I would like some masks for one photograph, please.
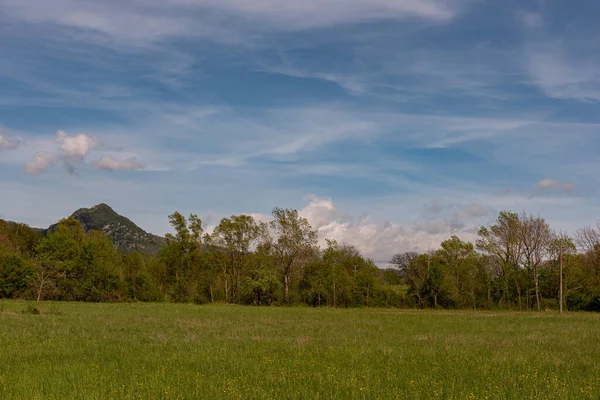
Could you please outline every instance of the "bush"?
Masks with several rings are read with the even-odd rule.
[[[23,315],[24,314],[28,314],[39,315],[40,313],[39,309],[33,304],[28,304],[25,309],[22,310]]]

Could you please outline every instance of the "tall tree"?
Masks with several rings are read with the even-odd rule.
[[[192,295],[201,264],[202,250],[202,234],[203,232],[201,220],[194,214],[190,214],[189,223],[181,213],[177,212],[169,215],[169,220],[175,231],[175,235],[171,234],[166,234],[167,246],[162,249],[160,253],[160,259],[165,263],[169,279],[172,286],[172,296],[177,301],[188,301]]]
[[[234,215],[229,218],[223,218],[208,239],[212,250],[219,259],[218,261],[222,268],[223,276],[225,283],[225,298],[229,299],[229,292],[227,283],[229,273],[233,278],[233,282],[232,295],[233,301],[239,301],[240,293],[240,283],[242,278],[242,274],[248,265],[250,258],[250,250],[257,242],[259,238],[264,237],[266,230],[266,226],[258,223],[251,216],[245,215]]]
[[[441,248],[438,253],[441,263],[449,268],[451,273],[453,286],[453,296],[460,306],[464,306],[471,305],[475,308],[475,285],[476,265],[478,256],[472,243],[462,241],[461,239],[454,235],[450,239],[446,240],[441,243]]]
[[[314,254],[318,238],[317,233],[310,225],[307,220],[299,215],[297,210],[275,208],[272,213],[274,220],[269,223],[274,236],[268,238],[269,244],[281,272],[284,289],[284,297],[286,302],[290,303],[290,286],[292,277],[305,265],[309,258]]]
[[[523,264],[527,270],[532,273],[535,289],[536,305],[539,312],[541,309],[541,304],[539,286],[539,271],[542,264],[549,251],[549,246],[552,235],[551,229],[543,217],[535,217],[530,214],[522,213],[519,217],[519,240],[521,244]]]
[[[495,223],[489,227],[481,227],[478,231],[479,238],[476,243],[477,248],[485,254],[491,262],[497,265],[499,278],[501,281],[502,293],[499,300],[499,304],[510,301],[509,285],[512,273],[518,268],[522,255],[522,249],[519,232],[520,226],[518,214],[508,211],[501,211]],[[514,282],[518,293],[519,301],[519,305],[521,305],[521,286],[515,273]]]

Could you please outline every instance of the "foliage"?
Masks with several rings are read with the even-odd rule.
[[[174,233],[167,234],[157,255],[153,256],[142,250],[123,249],[114,231],[105,229],[111,223],[131,227],[133,223],[103,204],[88,209],[83,209],[53,226],[44,234],[25,225],[0,220],[0,298],[69,300],[93,302],[139,301],[144,302],[170,301],[175,302],[215,303],[219,302],[266,305],[302,303],[316,307],[409,307],[420,308],[540,310],[557,307],[561,284],[565,307],[570,310],[600,311],[600,227],[586,227],[576,232],[574,238],[553,231],[542,217],[502,210],[494,223],[478,229],[478,240],[473,244],[453,236],[442,242],[439,249],[425,253],[403,252],[393,256],[386,269],[363,256],[357,247],[326,239],[326,248],[319,248],[317,232],[297,210],[274,208],[270,224],[258,222],[250,215],[234,215],[223,219],[207,234],[201,220],[195,213],[187,217],[176,211],[168,217]]]

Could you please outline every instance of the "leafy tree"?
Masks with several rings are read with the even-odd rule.
[[[313,230],[308,221],[304,218],[299,216],[297,210],[275,208],[272,213],[274,220],[270,222],[270,227],[273,232],[273,237],[267,238],[268,242],[268,246],[271,250],[276,263],[280,270],[283,282],[284,292],[284,296],[286,303],[290,304],[290,286],[291,280],[294,275],[298,274],[300,270],[315,253],[315,248],[317,244],[317,232]]]
[[[499,296],[499,306],[503,302],[508,303],[511,299],[509,287],[511,278],[513,279],[519,298],[519,303],[521,303],[521,290],[518,279],[516,279],[514,272],[518,269],[521,259],[523,250],[521,245],[520,236],[520,226],[518,214],[507,211],[502,211],[497,218],[496,223],[488,227],[481,227],[478,232],[479,238],[476,244],[477,248],[484,253],[492,264],[497,267],[497,275],[500,281],[501,291],[501,296]]]
[[[264,237],[266,230],[266,226],[257,223],[251,216],[245,215],[234,215],[229,218],[223,218],[212,234],[207,239],[211,249],[221,268],[225,285],[225,298],[229,301],[229,292],[228,287],[229,275],[233,276],[232,301],[238,301],[240,294],[240,283],[243,273],[247,270],[251,247],[255,245],[260,237]]]
[[[203,264],[202,249],[202,234],[203,232],[201,220],[195,214],[191,214],[188,222],[180,212],[175,212],[169,216],[169,220],[175,231],[175,235],[171,234],[166,234],[167,244],[161,251],[159,255],[161,261],[165,264],[168,283],[170,286],[170,294],[175,301],[182,302],[191,300],[196,289],[197,279]]]
[[[13,254],[10,255],[0,256],[0,298],[11,298],[17,296],[24,295],[28,288],[29,284],[34,272],[33,266],[27,261]]]
[[[475,296],[475,287],[476,265],[478,256],[472,243],[464,242],[454,235],[450,239],[446,240],[441,243],[441,248],[437,253],[441,263],[448,268],[452,278],[449,290],[451,294],[450,296],[456,304],[462,307],[475,306],[476,301]]]

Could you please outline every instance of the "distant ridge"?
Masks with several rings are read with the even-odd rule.
[[[166,239],[146,232],[130,220],[114,211],[111,207],[104,203],[102,203],[89,208],[80,208],[71,215],[80,222],[85,232],[93,230],[102,231],[106,236],[110,237],[115,245],[123,252],[132,252],[136,250],[149,255],[155,255],[166,243]],[[52,232],[57,224],[54,224],[42,233]]]

